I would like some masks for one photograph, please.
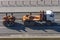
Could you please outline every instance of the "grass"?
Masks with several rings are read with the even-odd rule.
[[[0,38],[0,40],[60,40],[60,38]]]

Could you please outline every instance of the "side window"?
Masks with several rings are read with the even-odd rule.
[[[53,14],[51,15],[50,16],[50,17],[54,17],[54,14]]]

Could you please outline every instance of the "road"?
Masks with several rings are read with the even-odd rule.
[[[3,13],[1,14],[0,15],[0,36],[4,36],[17,35],[27,35],[27,34],[31,36],[31,35],[34,36],[34,35],[37,36],[58,36],[56,35],[60,36],[60,13],[55,13],[55,20],[57,24],[56,24],[52,26],[39,26],[27,27],[24,26],[21,20],[16,20],[16,25],[12,27],[7,27],[3,25],[2,20],[3,16],[5,16],[5,14]],[[24,15],[29,14],[27,13],[16,13],[13,15],[17,18],[20,18]],[[37,14],[38,14],[38,13],[37,12]]]

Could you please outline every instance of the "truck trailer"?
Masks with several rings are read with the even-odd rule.
[[[45,11],[47,12],[42,11],[41,10],[39,15],[32,15],[32,13],[29,14],[31,15],[24,15],[22,18],[22,20],[25,26],[30,26],[33,25],[31,26],[36,25],[36,22],[39,22],[42,26],[43,24],[52,25],[52,22],[53,24],[55,20],[54,15],[54,13],[50,10]]]
[[[7,15],[3,17],[3,24],[6,26],[10,26],[14,25],[15,21],[15,17],[14,17],[12,12],[11,15],[8,15],[8,13],[5,14]]]

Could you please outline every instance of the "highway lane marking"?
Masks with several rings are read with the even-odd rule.
[[[9,36],[0,36],[0,38],[60,38],[60,36],[41,36],[33,35],[35,36],[29,35],[11,35]]]
[[[2,26],[4,27],[0,27],[1,28],[8,28],[6,27]]]

